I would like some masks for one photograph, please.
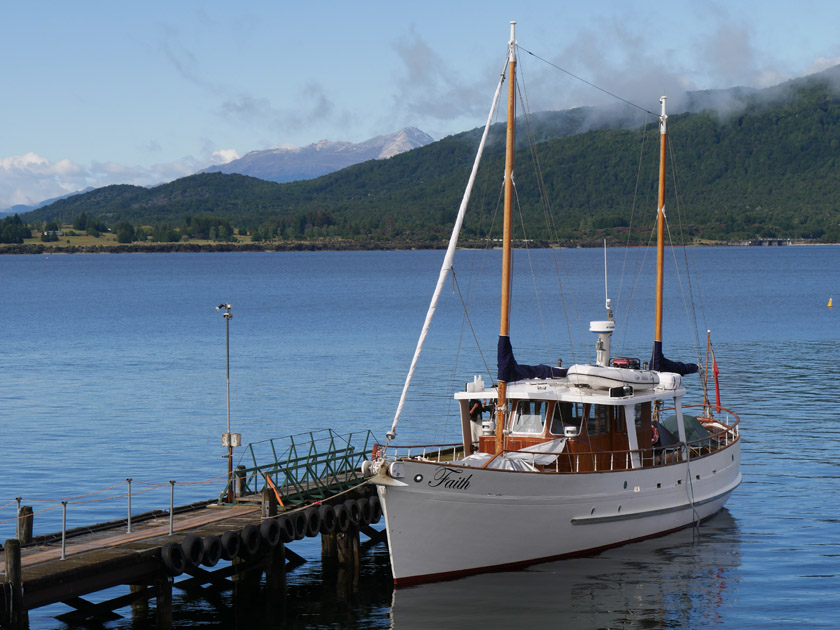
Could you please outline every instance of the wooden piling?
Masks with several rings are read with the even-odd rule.
[[[238,465],[234,473],[235,479],[236,496],[241,497],[245,495],[247,491],[247,478],[246,467],[243,465]]]
[[[161,630],[170,630],[173,624],[172,609],[172,578],[162,572],[155,580],[157,618],[158,628]]]
[[[322,563],[327,564],[333,563],[337,560],[338,554],[338,534],[334,533],[332,534],[321,534],[322,559]]]
[[[24,545],[32,543],[34,518],[33,509],[31,506],[22,506],[18,515],[19,521],[19,539],[21,544]]]
[[[269,551],[269,559],[265,570],[266,580],[266,589],[269,596],[275,598],[281,598],[285,596],[286,578],[286,571],[285,544],[280,541],[274,548]]]
[[[9,629],[16,630],[28,628],[28,612],[24,610],[22,576],[21,553],[21,542],[16,539],[7,539],[4,544],[5,554],[5,573],[7,586],[6,619]]]
[[[337,554],[338,564],[347,567],[358,567],[359,563],[359,531],[358,526],[351,525],[348,529],[346,533],[339,533],[336,535],[337,539]]]
[[[130,603],[132,622],[132,628],[141,628],[148,624],[149,607],[147,597],[139,597]],[[147,593],[148,587],[143,584],[131,584],[129,587],[131,593],[141,595]]]
[[[267,486],[263,488],[261,497],[262,505],[262,513],[264,517],[273,517],[277,515],[278,507],[277,497],[270,487]]]

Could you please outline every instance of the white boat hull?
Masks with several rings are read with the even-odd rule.
[[[690,462],[650,468],[594,473],[535,473],[458,467],[422,461],[405,461],[401,479],[374,476],[385,517],[393,576],[397,584],[422,582],[506,566],[521,565],[604,548],[677,530],[717,513],[741,481],[739,441],[725,449]]]

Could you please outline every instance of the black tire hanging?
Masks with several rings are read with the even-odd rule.
[[[178,543],[170,542],[164,545],[161,551],[161,557],[164,565],[171,576],[177,576],[183,573],[186,567],[186,559],[182,548]]]
[[[337,526],[337,521],[334,508],[328,504],[323,504],[319,507],[319,511],[321,520],[320,532],[323,534],[334,534]]]
[[[295,538],[296,532],[293,518],[287,515],[283,515],[277,518],[280,530],[281,536],[280,538],[283,543],[287,543],[292,542]]]
[[[381,503],[379,497],[374,495],[368,499],[371,507],[371,516],[370,523],[374,524],[378,523],[382,515]]]
[[[226,560],[232,560],[239,556],[240,550],[242,546],[240,536],[238,532],[230,531],[225,531],[221,537],[221,542],[222,550],[221,557]]]
[[[350,524],[354,526],[358,526],[361,520],[361,512],[359,503],[355,499],[350,499],[344,502],[348,512]]]
[[[187,569],[198,567],[202,563],[204,552],[204,546],[202,538],[194,534],[188,534],[181,543],[181,545],[185,558]]]
[[[308,522],[308,518],[305,512],[301,510],[296,512],[293,514],[295,530],[295,540],[300,540],[307,536],[306,535]]]
[[[204,538],[204,553],[202,561],[202,564],[207,567],[212,567],[216,565],[221,557],[222,553],[222,545],[220,537],[216,535],[209,535]]]
[[[371,521],[371,516],[372,514],[370,502],[367,498],[361,498],[357,500],[360,512],[360,526],[368,525]]]
[[[321,525],[321,519],[319,510],[314,507],[306,509],[305,512],[307,519],[306,535],[309,537],[314,537],[318,535]]]
[[[261,540],[260,529],[256,525],[248,524],[243,529],[240,534],[242,544],[239,555],[244,558],[251,558],[256,556],[259,551]]]
[[[281,536],[280,526],[278,522],[275,518],[269,518],[264,520],[260,525],[260,534],[269,547],[273,548],[280,542]]]
[[[340,533],[346,533],[350,525],[349,513],[347,508],[344,503],[339,503],[334,506],[334,510],[336,518],[336,531]]]

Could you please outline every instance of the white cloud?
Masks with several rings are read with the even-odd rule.
[[[219,165],[228,163],[241,157],[235,149],[221,149],[212,152],[211,161],[214,165]]]
[[[840,57],[820,57],[814,61],[805,72],[806,75],[820,72],[840,64]]]
[[[188,156],[172,162],[155,164],[150,166],[129,166],[113,162],[94,162],[86,166],[64,159],[54,162],[33,152],[7,157],[0,157],[0,210],[19,204],[31,205],[92,187],[96,188],[116,184],[129,184],[141,186],[151,186],[187,176],[213,164],[223,163],[239,157],[234,149],[213,151],[204,160]]]

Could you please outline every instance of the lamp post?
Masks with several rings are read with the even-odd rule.
[[[230,411],[230,377],[229,346],[229,323],[233,316],[230,303],[222,303],[216,307],[216,311],[223,311],[226,327],[226,376],[227,398],[227,432],[222,435],[222,445],[227,446],[228,472],[228,482],[227,503],[234,503],[233,470],[233,450],[234,446],[238,446],[240,441],[240,433],[231,434]]]

